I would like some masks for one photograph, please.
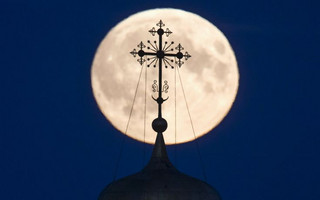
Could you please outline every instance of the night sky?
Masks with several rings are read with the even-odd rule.
[[[97,47],[107,32],[119,22],[130,15],[142,10],[161,7],[178,8],[196,13],[216,25],[226,36],[234,49],[240,72],[240,86],[236,100],[230,112],[217,128],[198,140],[207,177],[207,182],[217,189],[224,200],[320,200],[320,133],[319,129],[320,97],[319,91],[320,58],[319,54],[320,38],[319,2],[315,1],[273,0],[253,1],[191,1],[187,0],[111,1],[94,0],[88,1],[36,1],[0,0],[0,90],[0,199],[7,200],[34,199],[49,200],[72,199],[83,200],[96,199],[103,188],[112,180],[123,136],[112,127],[99,110],[92,93],[90,75],[91,64]],[[117,177],[123,177],[140,170],[151,154],[152,146],[126,138]],[[168,147],[169,156],[179,170],[195,177],[203,179],[201,168],[195,142],[176,146],[176,160],[174,157],[175,147]],[[148,154],[143,157],[144,148]]]

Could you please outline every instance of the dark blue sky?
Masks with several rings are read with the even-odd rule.
[[[90,77],[91,64],[97,46],[108,31],[125,17],[142,10],[159,7],[170,7],[182,9],[196,13],[212,22],[226,35],[234,49],[238,61],[240,73],[240,87],[236,101],[229,114],[213,132],[198,139],[209,183],[219,191],[224,200],[278,200],[288,199],[320,200],[320,136],[319,125],[320,121],[319,90],[320,59],[319,55],[320,33],[319,3],[315,1],[273,0],[253,1],[174,1],[104,1],[100,0],[82,1],[33,1],[1,0],[0,5],[0,61],[1,71],[0,86],[1,90],[0,103],[0,198],[8,200],[27,199],[46,199],[50,200],[71,199],[83,200],[96,199],[101,190],[112,180],[116,160],[119,154],[122,135],[111,126],[100,112],[92,95]],[[177,146],[177,160],[174,160],[174,147],[169,147],[168,151],[175,165],[182,171],[198,178],[202,178],[195,142]],[[143,144],[127,138],[124,148],[124,153],[121,159],[118,178],[141,170],[143,161]],[[151,151],[151,146],[147,146],[148,158]]]

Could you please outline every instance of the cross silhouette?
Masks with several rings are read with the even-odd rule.
[[[158,118],[154,120],[153,125],[154,130],[159,133],[165,131],[167,126],[168,125],[164,125],[162,114],[161,104],[165,101],[162,97],[162,64],[164,64],[165,68],[171,67],[173,70],[174,66],[172,63],[175,63],[180,67],[185,63],[181,59],[185,58],[187,61],[191,56],[187,51],[183,54],[182,50],[185,50],[180,43],[175,47],[176,53],[173,53],[175,48],[171,48],[174,42],[167,43],[169,42],[165,41],[163,46],[163,37],[164,33],[167,37],[172,33],[167,27],[165,31],[163,28],[165,25],[161,19],[156,25],[159,27],[157,30],[154,27],[148,31],[154,36],[158,34],[158,44],[156,40],[152,43],[149,39],[147,42],[149,46],[146,48],[151,51],[143,51],[146,46],[142,41],[136,46],[140,49],[134,49],[130,52],[135,58],[138,54],[139,58],[136,60],[142,65],[146,60],[143,56],[151,56],[147,58],[147,62],[150,61],[147,65],[149,68],[152,63],[154,67],[159,66],[159,79],[158,84],[159,82],[158,98],[154,99],[158,104]],[[154,127],[154,123],[157,119],[157,128]]]

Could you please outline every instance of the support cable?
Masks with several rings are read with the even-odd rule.
[[[145,88],[144,105],[144,137],[143,152],[142,167],[144,167],[145,158],[146,154],[146,143],[145,139],[146,135],[146,124],[147,108],[147,71],[148,67],[147,69],[146,64],[145,62]]]
[[[177,89],[176,91],[177,86],[176,73],[177,69],[176,68],[178,67],[175,67],[174,79],[175,85],[175,141],[174,156],[175,162],[177,165],[177,144],[176,146],[177,142],[177,111],[176,107],[177,103],[177,95],[176,97]]]
[[[136,98],[139,85],[142,73],[144,67],[141,67],[140,73],[136,88],[132,104],[128,120],[126,127],[125,132],[122,139],[120,146],[120,151],[119,156],[117,160],[114,172],[113,181],[115,181],[117,176],[117,173],[119,168],[119,164],[122,156],[124,143],[125,141],[128,129],[132,114],[134,106],[134,105]]]
[[[203,176],[205,181],[207,182],[207,178],[204,165],[200,151],[199,144],[196,136],[195,133],[194,127],[190,112],[189,107],[187,102],[185,93],[184,89],[183,84],[179,70],[178,66],[177,68],[178,74],[179,75],[179,79],[180,81],[183,94],[187,109],[191,124],[194,137],[195,141],[198,154],[202,170]]]

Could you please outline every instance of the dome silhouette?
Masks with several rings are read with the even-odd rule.
[[[221,200],[221,199],[218,193],[215,189],[205,182],[179,172],[171,163],[168,158],[162,133],[160,131],[157,136],[156,141],[150,161],[140,172],[120,179],[109,184],[100,194],[98,200]]]

